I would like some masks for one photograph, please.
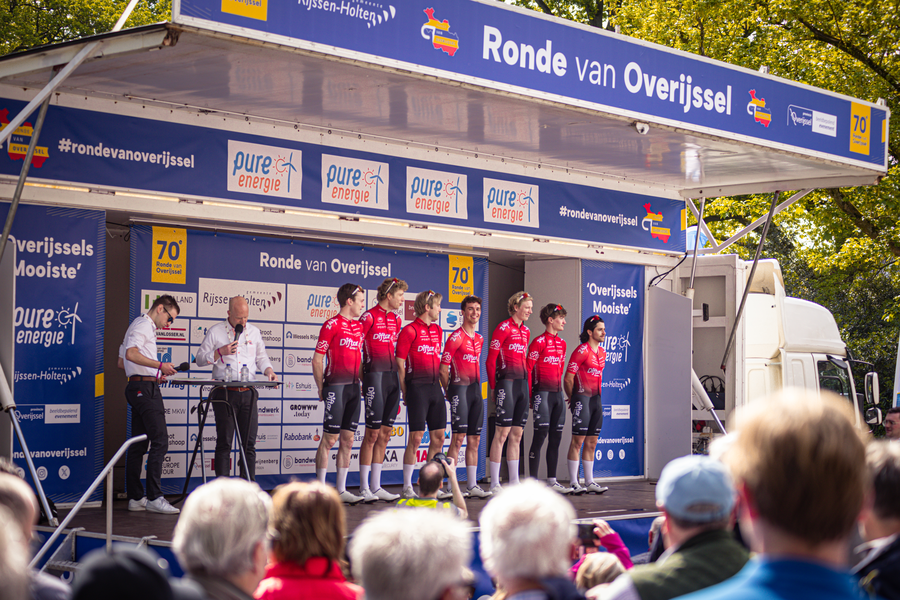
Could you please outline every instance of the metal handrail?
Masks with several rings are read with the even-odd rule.
[[[29,564],[29,568],[33,568],[45,554],[82,507],[88,498],[105,478],[107,478],[106,494],[107,502],[107,551],[111,546],[112,526],[112,469],[129,447],[135,443],[147,440],[147,435],[143,434],[129,439],[123,444],[72,509],[66,517],[36,554]]]

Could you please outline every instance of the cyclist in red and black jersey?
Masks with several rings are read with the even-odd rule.
[[[343,502],[353,504],[362,501],[362,497],[354,495],[346,490],[346,480],[349,469],[351,449],[358,424],[360,409],[360,369],[362,357],[362,326],[358,319],[365,305],[365,292],[356,284],[346,283],[338,289],[337,298],[340,309],[339,314],[325,322],[321,329],[312,362],[313,376],[317,386],[320,400],[325,402],[325,413],[322,437],[316,455],[316,472],[318,480],[324,483],[328,464],[328,455],[335,442],[339,440],[336,487]]]
[[[483,344],[483,337],[475,331],[481,317],[481,297],[468,296],[460,303],[463,321],[461,327],[452,333],[445,344],[440,371],[442,385],[447,391],[447,398],[450,403],[452,435],[448,456],[455,460],[465,439],[467,443],[465,461],[467,472],[467,497],[489,498],[490,492],[483,491],[477,484],[478,451],[483,422],[484,410],[480,379],[480,360]]]
[[[593,481],[594,454],[603,421],[601,398],[602,380],[602,372],[605,366],[606,354],[605,350],[601,345],[605,338],[605,325],[601,317],[594,315],[585,320],[580,338],[582,343],[573,352],[568,364],[564,381],[564,385],[573,417],[571,444],[568,451],[568,465],[573,493],[604,493],[608,488]],[[578,482],[579,452],[584,466],[585,486],[581,487]]]
[[[381,487],[381,474],[386,448],[391,436],[393,424],[398,412],[400,392],[398,369],[395,358],[397,340],[401,327],[401,320],[397,313],[403,307],[404,293],[409,287],[405,281],[395,278],[383,280],[377,291],[378,304],[364,313],[360,319],[364,336],[363,357],[363,394],[365,410],[366,432],[360,450],[360,493],[366,503],[381,500],[390,502],[399,499],[399,495],[390,493]],[[370,471],[372,480],[371,489],[368,481]]]
[[[405,499],[418,498],[412,487],[412,477],[416,462],[416,451],[421,443],[427,425],[430,435],[428,461],[443,448],[446,419],[446,407],[439,374],[443,333],[439,323],[442,295],[430,290],[417,294],[415,302],[416,320],[402,329],[397,343],[396,361],[403,374],[400,380],[402,396],[407,409],[409,434],[407,447],[404,454],[403,474],[404,484],[401,496]]]
[[[529,455],[529,476],[536,478],[539,470],[541,447],[549,434],[549,442],[546,455],[547,471],[547,484],[556,491],[562,493],[568,493],[572,490],[559,484],[556,477],[559,449],[565,423],[565,403],[562,390],[562,381],[565,368],[566,343],[558,334],[565,328],[567,312],[560,304],[549,304],[541,309],[540,318],[546,329],[544,333],[534,339],[529,346],[526,362],[526,367],[531,379],[531,398],[534,420],[534,434]]]
[[[499,476],[503,445],[509,439],[507,450],[507,462],[510,484],[518,483],[519,446],[527,419],[529,388],[528,374],[526,368],[526,353],[531,332],[524,323],[532,314],[533,300],[531,295],[523,291],[515,294],[507,301],[510,318],[502,322],[493,333],[487,357],[486,365],[489,387],[493,390],[496,407],[496,430],[490,451],[491,490],[499,489]]]

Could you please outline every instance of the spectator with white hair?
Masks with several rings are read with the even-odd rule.
[[[580,597],[568,573],[576,543],[577,529],[574,523],[575,512],[568,500],[537,481],[530,479],[505,490],[487,504],[480,516],[480,551],[486,571],[497,579],[498,586],[507,593],[506,600],[537,600],[545,598],[560,600]]]
[[[258,600],[293,600],[297,598],[313,598],[325,600],[359,600],[362,596],[362,589],[357,585],[346,581],[343,570],[346,527],[346,520],[341,497],[335,489],[318,480],[310,482],[293,482],[277,487],[273,497],[273,508],[269,525],[272,542],[272,560],[255,594]]]
[[[5,507],[14,519],[13,526],[17,527],[22,539],[25,543],[27,551],[28,543],[33,537],[34,526],[38,511],[37,499],[30,486],[13,471],[10,464],[4,460],[0,464],[0,507]],[[27,570],[28,575],[29,597],[33,600],[68,600],[71,596],[71,588],[57,577],[35,570]],[[26,558],[31,554],[26,551]]]
[[[369,516],[356,531],[350,544],[350,558],[354,576],[364,587],[366,600],[463,600],[469,597],[471,582],[466,576],[472,553],[472,538],[464,521],[446,511],[438,510],[390,510]]]
[[[187,575],[201,586],[210,600],[249,600],[264,574],[267,560],[266,538],[271,500],[256,484],[240,479],[219,478],[198,488],[188,496],[175,529],[173,544],[174,552]]]

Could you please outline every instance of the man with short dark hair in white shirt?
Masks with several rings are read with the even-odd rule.
[[[132,436],[147,434],[148,440],[131,446],[128,450],[126,464],[126,490],[129,497],[128,511],[147,511],[165,514],[178,514],[180,510],[171,506],[162,494],[161,487],[162,464],[168,449],[168,433],[162,396],[158,385],[159,380],[177,373],[172,363],[157,360],[156,330],[168,328],[180,312],[177,302],[171,295],[163,295],[155,300],[147,313],[136,318],[127,329],[120,355],[129,381],[125,391],[126,399],[132,410]],[[146,471],[147,492],[145,497],[141,481],[141,471],[143,456],[149,447]]]
[[[209,328],[196,355],[195,361],[198,366],[213,365],[213,379],[223,380],[227,366],[231,366],[234,379],[239,379],[242,367],[248,366],[248,380],[255,381],[257,370],[261,371],[269,381],[276,381],[277,377],[268,356],[259,329],[248,322],[249,306],[245,298],[239,295],[230,299],[227,319]],[[247,386],[227,389],[220,387],[213,390],[210,395],[215,416],[217,440],[215,454],[215,471],[217,476],[229,476],[229,459],[234,431],[234,421],[231,410],[225,400],[234,410],[249,473],[245,473],[243,462],[240,467],[241,476],[255,482],[255,444],[258,428],[258,393],[255,388]],[[239,325],[242,332],[235,334]]]

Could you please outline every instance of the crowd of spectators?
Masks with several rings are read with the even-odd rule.
[[[668,463],[656,487],[657,504],[663,516],[651,527],[647,554],[633,559],[610,523],[599,519],[579,531],[570,501],[534,479],[504,489],[487,503],[479,516],[477,545],[454,477],[449,477],[455,502],[443,504],[430,497],[421,507],[401,506],[371,514],[347,540],[345,509],[334,489],[316,481],[284,484],[270,496],[252,482],[220,478],[197,489],[187,498],[175,530],[173,549],[186,577],[170,578],[166,563],[149,551],[117,548],[110,554],[100,551],[83,562],[71,586],[27,568],[37,504],[29,486],[0,460],[0,600],[101,600],[107,597],[155,600],[279,600],[308,597],[341,600],[464,600],[476,591],[473,555],[490,577],[496,600],[566,600],[586,597],[607,600],[744,600],[821,598],[827,600],[878,598],[900,600],[900,445],[895,440],[873,441],[858,427],[846,401],[788,389],[776,397],[757,401],[744,411],[731,438],[714,457],[688,456]],[[423,491],[439,490],[444,472],[440,463],[428,463]]]

